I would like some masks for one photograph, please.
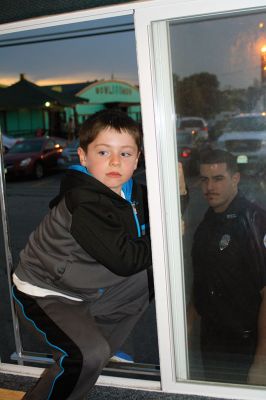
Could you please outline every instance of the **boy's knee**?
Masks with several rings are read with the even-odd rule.
[[[97,343],[92,343],[88,340],[88,346],[84,345],[81,351],[69,351],[67,357],[64,358],[63,365],[64,369],[73,369],[73,367],[76,369],[86,371],[87,376],[93,376],[96,374],[100,374],[102,370],[108,361],[110,357],[110,347],[106,340],[98,340]]]
[[[111,352],[109,344],[104,340],[93,348],[87,351],[83,354],[83,369],[85,368],[88,372],[92,374],[98,372],[100,373],[108,361],[110,357],[110,352]]]

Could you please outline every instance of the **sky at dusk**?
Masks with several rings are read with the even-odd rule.
[[[114,79],[126,81],[133,84],[138,84],[138,77],[134,31],[52,42],[10,47],[0,47],[0,84],[11,84],[18,80],[20,73],[24,73],[26,78],[40,85],[92,81],[96,79]],[[214,19],[179,21],[170,23],[170,36],[172,59],[172,70],[181,78],[200,72],[209,72],[216,75],[220,83],[221,88],[231,87],[238,88],[244,88],[253,84],[255,79],[260,83],[260,48],[266,44],[266,17],[264,13]],[[124,28],[133,28],[133,17],[129,16],[119,17],[70,25],[0,36],[0,45],[8,38],[16,38],[20,36],[31,36],[35,37],[44,33],[50,34],[56,32],[90,29],[100,26],[126,24],[132,24]]]
[[[189,22],[183,23],[171,23],[170,32],[172,55],[173,70],[182,78],[197,72],[207,71],[216,75],[222,88],[228,87],[239,88],[245,88],[252,85],[255,80],[261,81],[260,59],[261,55],[261,48],[266,45],[266,13],[255,14],[213,19],[198,20],[194,19]]]
[[[9,84],[13,83],[19,79],[19,74],[24,73],[27,79],[41,85],[60,83],[68,83],[90,81],[97,79],[110,79],[113,75],[114,79],[123,80],[136,85],[138,82],[134,31],[120,33],[50,42],[0,48],[0,84]],[[36,36],[45,33],[49,34],[56,32],[90,29],[95,27],[122,24],[133,23],[132,17],[117,17],[110,19],[106,19],[102,21],[91,21],[86,23],[72,24],[67,26],[37,30],[7,35],[0,37],[0,41],[9,38],[13,39],[22,36]],[[123,28],[112,28],[115,29],[124,29]],[[80,34],[84,34],[83,30]]]

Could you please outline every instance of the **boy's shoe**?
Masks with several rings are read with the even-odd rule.
[[[128,354],[121,351],[118,351],[111,357],[109,361],[112,362],[132,363],[134,363],[133,357]]]

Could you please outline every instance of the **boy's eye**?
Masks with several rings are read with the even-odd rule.
[[[122,152],[121,155],[123,157],[130,157],[131,155],[131,153],[127,152]]]
[[[104,156],[108,154],[108,152],[104,150],[102,150],[97,153],[101,156]]]

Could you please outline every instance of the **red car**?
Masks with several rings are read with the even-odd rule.
[[[33,176],[38,179],[42,178],[47,171],[57,168],[58,164],[58,159],[62,151],[62,139],[58,140],[52,137],[43,137],[41,138],[25,139],[12,146],[8,153],[4,155],[4,160],[5,172],[7,177],[29,176]]]

